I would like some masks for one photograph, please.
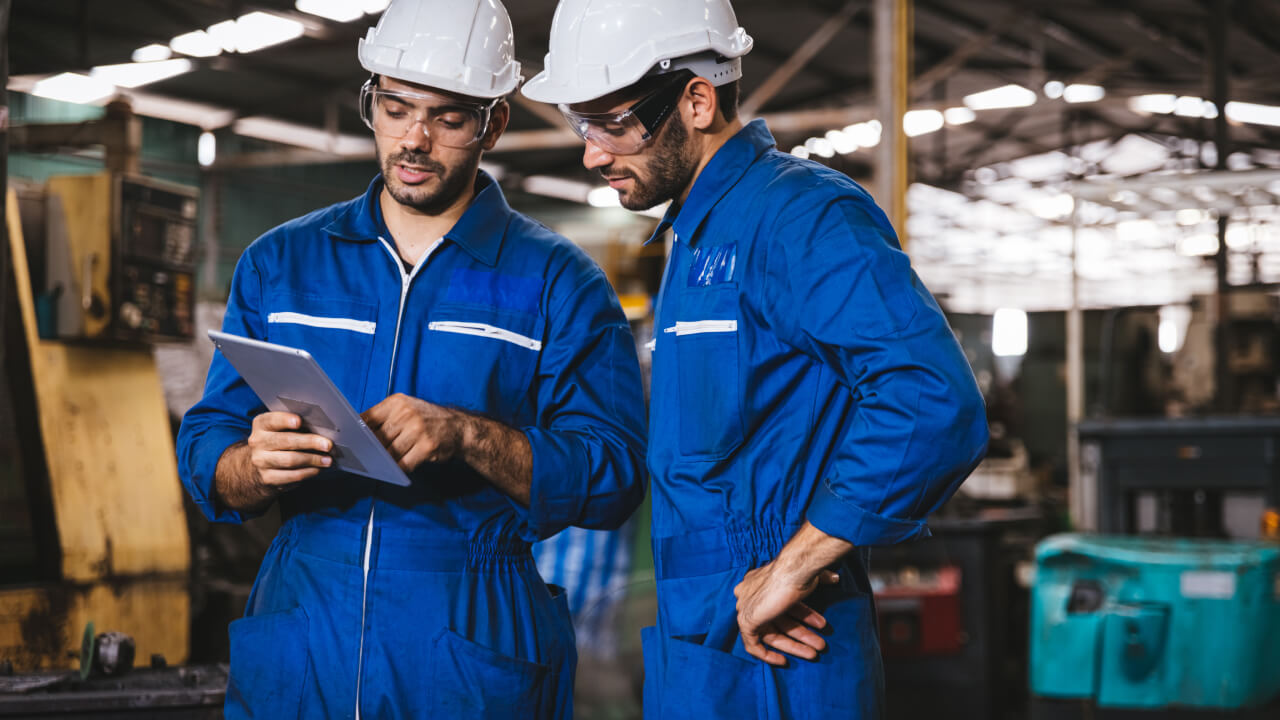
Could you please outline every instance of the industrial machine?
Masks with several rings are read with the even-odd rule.
[[[19,187],[19,203],[24,233],[41,241],[32,245],[39,250],[30,259],[39,333],[42,338],[131,342],[190,339],[194,332],[194,264],[197,203],[196,190],[135,175],[105,172],[93,175],[53,177],[42,188]]]
[[[1280,545],[1261,542],[1066,534],[1049,537],[1038,546],[1032,605],[1030,686],[1033,694],[1033,719],[1132,717],[1145,710],[1149,717],[1211,717],[1280,718]]]
[[[195,192],[116,171],[89,176],[52,178],[44,187],[23,187],[20,213],[18,195],[10,191],[7,200],[8,263],[0,264],[0,330],[3,334],[3,411],[0,421],[0,647],[0,661],[17,672],[74,667],[82,629],[92,620],[100,630],[125,632],[136,641],[136,657],[144,664],[157,655],[174,664],[185,662],[189,647],[189,539],[166,404],[148,341],[192,335],[192,261]]]

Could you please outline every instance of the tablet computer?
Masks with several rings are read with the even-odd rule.
[[[210,330],[207,335],[270,410],[295,413],[302,418],[303,430],[332,439],[334,466],[340,470],[402,486],[411,484],[408,477],[311,355],[304,350]]]

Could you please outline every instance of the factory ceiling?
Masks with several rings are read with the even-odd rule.
[[[1225,60],[1232,169],[1280,169],[1280,16],[1280,2],[1266,0],[913,0],[910,158],[918,252],[947,264],[990,259],[962,242],[960,257],[945,236],[984,235],[992,246],[1018,232],[1002,220],[980,232],[971,226],[972,204],[962,215],[930,216],[915,206],[954,206],[929,193],[943,192],[1039,218],[1040,230],[1059,228],[1072,207],[1061,198],[1065,181],[1088,176],[1123,176],[1215,166],[1213,60],[1219,47]],[[275,139],[299,147],[265,156],[220,155],[213,168],[332,160],[335,156],[368,157],[372,147],[356,109],[357,90],[366,76],[355,59],[356,45],[386,0],[310,1],[312,6],[329,4],[359,16],[343,22],[303,12],[293,0],[13,0],[9,41],[11,89],[31,92],[43,78],[130,62],[141,47],[164,53],[177,37],[262,11],[292,21],[294,39],[253,51],[171,54],[190,63],[180,74],[127,91],[139,113],[180,118],[211,130]],[[872,175],[875,144],[871,0],[735,0],[739,22],[755,37],[755,49],[744,59],[743,104],[747,114],[768,118],[780,148],[815,158],[864,181]],[[489,158],[508,178],[553,177],[599,185],[578,163],[581,147],[552,109],[515,98],[511,129]],[[541,67],[555,0],[507,0],[526,79]],[[1063,254],[1038,242],[1034,253],[1010,253],[1031,288],[1039,271],[1060,272]],[[1105,223],[1123,223],[1125,208],[1114,203]],[[1250,205],[1264,208],[1280,204],[1273,196]],[[978,95],[1002,87],[1005,96]]]

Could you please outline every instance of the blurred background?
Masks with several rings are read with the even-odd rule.
[[[1270,0],[736,0],[738,20],[756,40],[744,63],[741,115],[766,119],[782,150],[831,166],[863,184],[891,216],[915,268],[947,313],[987,399],[992,436],[990,455],[933,522],[934,538],[872,552],[890,718],[1280,717],[1280,80],[1280,2]],[[269,516],[243,526],[210,526],[182,496],[170,433],[201,391],[233,268],[243,249],[269,227],[362,192],[377,171],[372,138],[358,117],[356,42],[388,4],[381,0],[0,0],[0,75],[9,89],[0,108],[0,182],[6,185],[0,288],[0,717],[220,717],[229,621],[239,616],[277,520]],[[630,318],[643,365],[665,248],[643,246],[663,209],[633,214],[580,162],[582,146],[554,110],[514,96],[511,127],[483,162],[514,206],[577,242],[605,268]],[[655,603],[646,506],[619,532],[566,531],[534,548],[543,575],[568,588],[580,645],[578,718],[639,718],[642,674],[637,628],[653,623]],[[526,79],[542,67],[554,0],[508,1]]]

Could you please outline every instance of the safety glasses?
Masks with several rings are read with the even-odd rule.
[[[673,73],[664,83],[628,108],[619,112],[601,113],[583,113],[574,111],[564,104],[558,106],[574,131],[580,138],[612,154],[627,155],[636,153],[646,145],[656,134],[662,123],[677,106],[678,101],[689,81],[696,76],[690,70],[680,70]]]
[[[378,87],[370,79],[361,87],[360,104],[361,119],[376,133],[391,138],[404,138],[415,125],[421,124],[424,133],[434,143],[453,148],[467,148],[479,142],[485,134],[496,99],[487,104],[473,104],[459,101],[455,98],[426,92],[406,92],[386,90]]]

